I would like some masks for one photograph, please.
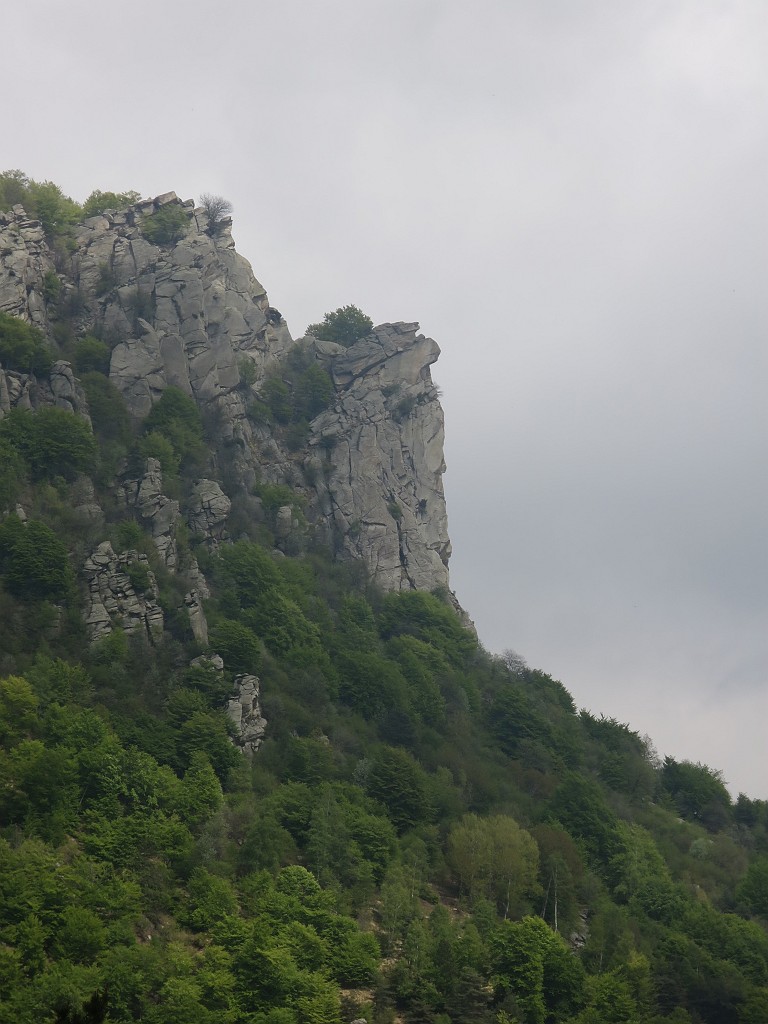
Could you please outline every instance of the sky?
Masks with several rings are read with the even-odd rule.
[[[765,285],[768,264],[768,4],[763,0],[316,0],[229,0],[225,6],[193,0],[26,0],[3,11],[1,169],[18,167],[81,201],[93,190],[222,194],[234,204],[234,238],[296,337],[327,311],[354,302],[378,322],[415,320],[443,349],[432,375],[442,388],[446,420],[446,491],[452,543],[451,584],[491,652],[511,648],[567,685],[577,705],[627,723],[665,754],[718,768],[732,792],[768,799],[768,473],[768,302]]]

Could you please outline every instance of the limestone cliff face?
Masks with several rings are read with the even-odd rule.
[[[309,529],[321,530],[340,558],[361,558],[384,590],[447,587],[450,549],[443,489],[443,415],[429,369],[440,353],[435,342],[418,334],[418,323],[385,324],[348,349],[306,337],[301,344],[332,377],[335,392],[330,405],[310,425],[308,444],[301,450],[289,449],[274,430],[249,418],[248,407],[258,395],[266,372],[280,368],[294,342],[279,312],[273,308],[246,260],[235,251],[229,221],[211,232],[204,213],[170,193],[122,211],[91,218],[76,229],[74,250],[69,258],[53,257],[38,225],[20,207],[0,216],[0,309],[28,320],[53,338],[57,310],[46,302],[46,276],[57,275],[61,297],[76,311],[76,329],[95,333],[112,347],[110,375],[135,418],[143,418],[168,386],[178,387],[198,402],[215,444],[204,494],[192,502],[190,525],[198,531],[196,516],[216,520],[208,532],[215,541],[226,538],[229,501],[239,489],[250,495],[256,482],[288,483],[304,500]],[[87,416],[85,398],[68,364],[59,361],[47,382],[0,368],[0,415],[17,405],[59,404]],[[168,569],[175,569],[173,526],[179,507],[162,496],[155,466],[142,479],[118,484],[123,500],[148,522]],[[148,217],[171,205],[186,216],[185,236],[173,245],[153,245],[142,233]],[[298,527],[289,508],[280,510],[275,525],[279,544]],[[216,476],[228,493],[217,491]],[[259,515],[258,501],[248,506]]]
[[[337,393],[336,403],[312,422],[310,444],[315,450],[315,463],[324,471],[317,486],[317,507],[327,523],[332,523],[342,540],[342,554],[363,559],[383,589],[430,589],[448,586],[447,564],[450,553],[442,478],[445,467],[443,455],[444,424],[442,411],[429,369],[439,356],[437,343],[417,334],[418,323],[385,324],[347,350],[314,343],[328,361]]]

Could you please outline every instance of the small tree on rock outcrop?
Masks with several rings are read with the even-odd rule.
[[[373,321],[355,305],[347,305],[336,310],[325,314],[322,323],[311,324],[306,328],[306,333],[311,334],[319,340],[333,342],[348,347],[371,332],[373,328]]]
[[[206,215],[208,222],[207,233],[211,236],[215,236],[220,230],[224,219],[232,213],[233,209],[232,203],[221,196],[205,193],[200,195],[200,205]]]

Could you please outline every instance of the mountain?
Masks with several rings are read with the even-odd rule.
[[[353,305],[336,311],[296,341],[233,242],[225,204],[94,192],[81,209],[54,186],[9,171],[0,178],[0,411],[0,1024],[35,1021],[266,1024],[525,1022],[752,1022],[768,1020],[768,803],[730,798],[717,770],[657,756],[651,741],[616,721],[578,711],[563,684],[513,655],[489,656],[449,587],[450,546],[443,489],[443,414],[429,371],[440,351],[412,322],[375,326]]]

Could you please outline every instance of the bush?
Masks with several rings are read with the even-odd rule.
[[[43,283],[43,294],[46,302],[55,302],[59,298],[61,290],[61,281],[55,271],[50,270],[45,273]]]
[[[177,478],[180,466],[180,462],[172,444],[164,435],[155,430],[143,436],[138,442],[135,449],[142,459],[155,458],[159,460],[164,477]]]
[[[44,374],[50,370],[52,359],[51,353],[41,333],[21,319],[0,312],[0,363],[6,368],[27,373]]]
[[[160,459],[164,472],[177,473],[181,465],[192,469],[204,460],[206,452],[203,442],[203,428],[199,410],[193,399],[177,388],[169,387],[163,393],[159,401],[155,404],[144,422],[145,435],[138,447],[144,456],[152,455]]]
[[[121,211],[139,201],[140,193],[133,191],[118,193],[108,191],[94,190],[83,203],[82,213],[85,218],[92,217],[103,213],[108,210],[113,211]]]
[[[409,591],[387,595],[383,601],[380,619],[381,635],[386,639],[400,635],[413,636],[429,644],[444,654],[448,661],[456,665],[461,665],[466,657],[477,649],[476,637],[462,626],[455,611],[432,594],[421,591]]]
[[[8,590],[18,598],[29,601],[61,599],[68,594],[73,583],[73,573],[68,561],[66,548],[53,532],[42,522],[31,520],[24,524],[17,516],[11,515],[0,526],[0,573]]]
[[[96,443],[87,422],[73,413],[54,407],[45,407],[36,412],[18,409],[13,410],[0,423],[0,439],[5,439],[23,457],[35,480],[60,476],[71,479],[77,472],[88,471],[92,466],[96,453]]]
[[[302,374],[297,381],[294,394],[294,417],[296,421],[305,420],[310,421],[326,408],[331,402],[334,392],[333,384],[330,375],[324,370],[317,366],[310,366]]]
[[[187,211],[184,207],[174,204],[170,204],[163,207],[154,214],[146,218],[142,224],[141,228],[145,238],[154,244],[171,246],[177,243],[187,232],[189,220]]]
[[[17,498],[24,476],[24,465],[21,456],[12,446],[7,439],[0,438],[0,512],[8,509]]]
[[[208,224],[207,233],[212,237],[216,235],[220,230],[224,219],[232,213],[233,209],[231,202],[221,196],[205,193],[200,196],[200,204],[208,220]]]
[[[10,169],[0,174],[0,210],[9,210],[15,205],[25,203],[30,179],[19,169]]]
[[[82,215],[82,208],[70,198],[66,196],[58,185],[49,181],[40,183],[29,178],[18,169],[6,171],[0,177],[0,209],[6,210],[17,204],[23,205],[28,215],[39,219],[50,241],[67,233],[73,224],[77,222]]]
[[[248,673],[255,674],[259,669],[261,661],[261,645],[259,639],[252,630],[232,620],[222,620],[211,629],[209,643],[210,649],[222,657],[227,668],[236,673]]]
[[[131,424],[129,412],[121,394],[108,378],[98,371],[92,371],[82,376],[81,383],[85,392],[94,429],[102,439],[117,442],[127,446],[131,439]]]
[[[308,325],[306,332],[320,340],[334,342],[348,347],[367,335],[373,330],[373,321],[357,307],[353,305],[347,305],[336,310],[325,314],[322,323]]]
[[[91,335],[86,335],[75,344],[74,361],[75,369],[79,377],[94,370],[105,375],[109,372],[111,353],[109,347],[102,341]]]

